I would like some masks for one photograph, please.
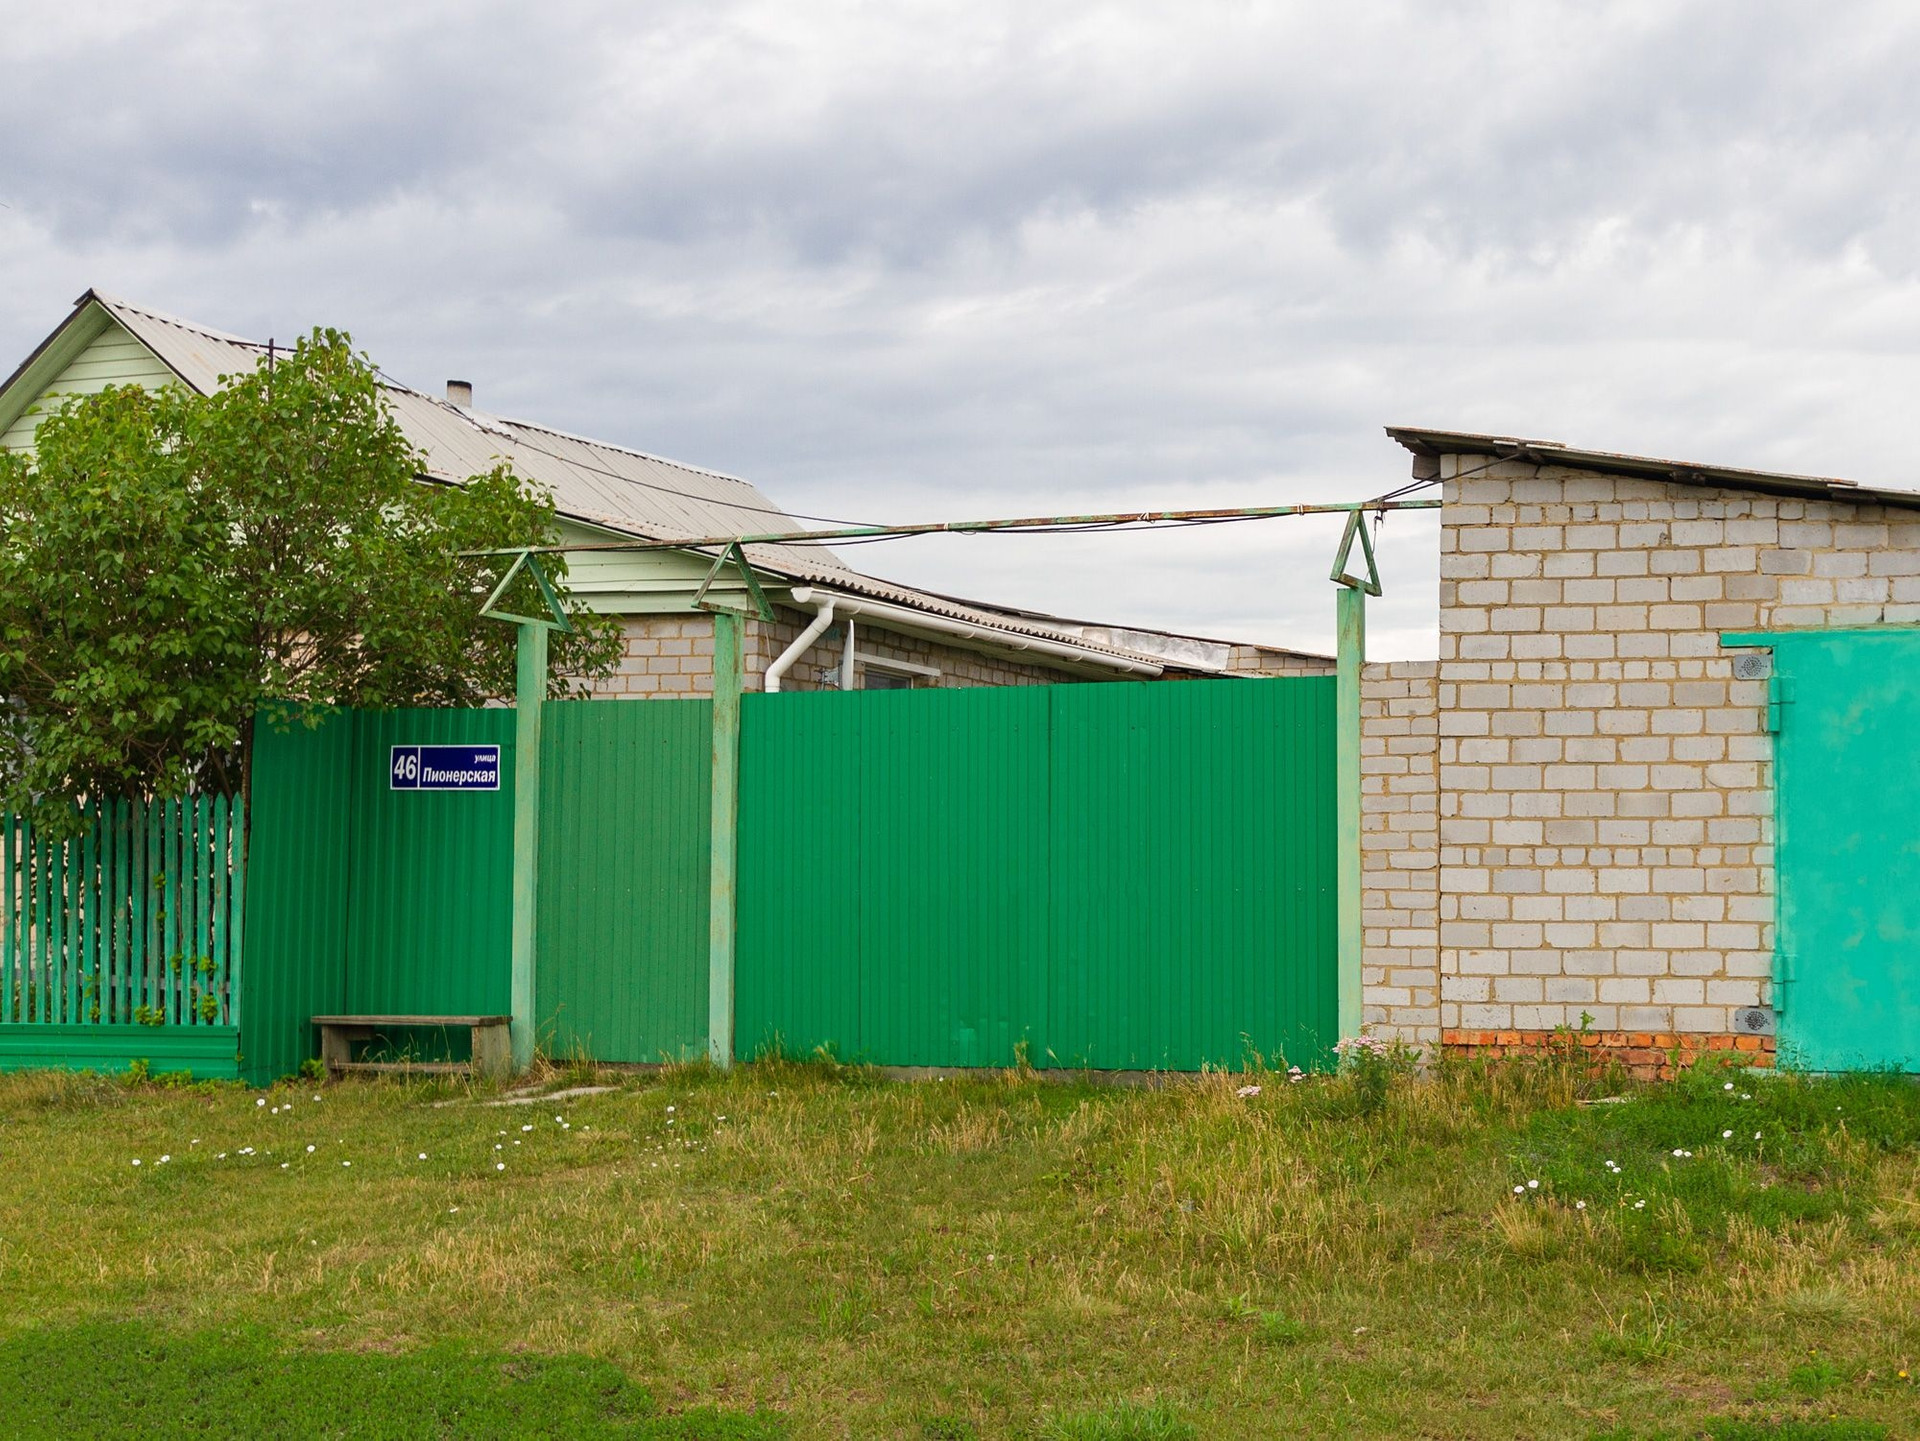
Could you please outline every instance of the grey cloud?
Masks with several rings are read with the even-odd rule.
[[[483,405],[749,475],[800,512],[880,519],[1365,497],[1404,481],[1408,463],[1378,428],[1397,419],[1908,483],[1903,418],[1920,348],[1916,197],[1920,33],[1905,6],[1753,4],[913,7],[766,4],[524,7],[473,2],[460,6],[202,7],[36,13],[0,63],[0,125],[34,140],[0,158],[1,351],[22,356],[87,283],[228,328],[283,338],[317,322],[343,325],[403,380],[475,379]],[[921,542],[849,552],[855,562],[905,580],[1098,618],[1325,644],[1330,640],[1327,524],[1288,522],[1151,538]],[[1385,534],[1389,589],[1372,622],[1383,654],[1431,652],[1435,576],[1430,533],[1403,516]]]

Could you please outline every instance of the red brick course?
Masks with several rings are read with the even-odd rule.
[[[1776,1040],[1771,1036],[1740,1034],[1509,1030],[1450,1030],[1442,1032],[1442,1049],[1451,1054],[1497,1058],[1579,1050],[1589,1057],[1595,1068],[1615,1061],[1638,1079],[1672,1079],[1677,1066],[1682,1069],[1712,1054],[1737,1055],[1745,1065],[1773,1066]]]

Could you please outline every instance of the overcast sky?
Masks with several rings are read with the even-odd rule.
[[[257,339],[336,324],[409,384],[472,379],[479,406],[747,476],[793,511],[866,521],[1359,499],[1404,483],[1409,460],[1380,427],[1404,422],[1913,486],[1910,413],[1920,365],[1920,7],[1897,3],[1138,4],[514,3],[5,3],[0,112],[0,374],[25,355],[88,285]],[[855,565],[918,584],[1077,616],[1327,647],[1335,522],[1314,519],[1145,536],[920,540],[848,551]],[[1386,522],[1374,655],[1434,653],[1434,528],[1424,516]]]

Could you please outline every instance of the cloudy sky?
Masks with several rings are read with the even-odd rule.
[[[1696,3],[1145,4],[517,3],[15,3],[0,77],[0,369],[11,368],[90,285],[242,335],[287,338],[318,322],[345,327],[392,374],[424,388],[469,377],[483,407],[742,474],[794,511],[868,521],[1361,499],[1405,482],[1408,459],[1380,428],[1406,422],[1913,486],[1909,416],[1920,367],[1920,16],[1912,4]],[[859,566],[936,588],[1075,615],[1299,644],[1331,644],[1330,520],[1112,537],[917,540],[848,552]],[[1376,656],[1432,655],[1435,571],[1431,522],[1400,515],[1381,537],[1388,592],[1372,616]]]

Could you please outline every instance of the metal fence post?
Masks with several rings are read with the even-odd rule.
[[[1365,657],[1365,610],[1367,596],[1383,593],[1364,509],[1351,510],[1329,578],[1339,587],[1337,604],[1335,793],[1336,797],[1337,984],[1338,1031],[1342,1038],[1360,1035],[1364,1022],[1363,979],[1364,925],[1363,921],[1361,680]],[[1356,539],[1365,562],[1365,575],[1351,575],[1346,568]]]
[[[1360,1034],[1363,1021],[1362,981],[1363,943],[1361,837],[1361,676],[1365,655],[1365,591],[1358,587],[1340,587],[1337,601],[1336,753],[1337,907],[1338,920],[1337,983],[1338,1030],[1342,1038]]]
[[[709,958],[709,1057],[716,1068],[730,1068],[734,1058],[734,985],[735,975],[738,779],[741,714],[741,615],[719,608],[713,612],[714,630],[712,684]]]
[[[547,684],[548,624],[526,620],[517,626],[511,973],[509,1014],[512,1061],[515,1071],[524,1071],[532,1062],[536,1038],[535,997],[542,726],[542,710]]]

